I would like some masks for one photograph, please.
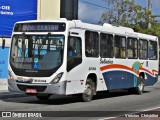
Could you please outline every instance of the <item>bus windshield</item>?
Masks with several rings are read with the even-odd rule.
[[[18,69],[33,70],[38,70],[36,71],[43,70],[50,70],[58,67],[62,64],[64,49],[64,42],[65,38],[64,35],[49,35],[51,34],[45,35],[30,35],[22,34],[20,35],[14,35],[12,39],[11,51],[10,56],[10,62],[13,67]]]

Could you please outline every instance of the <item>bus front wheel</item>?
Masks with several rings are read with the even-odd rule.
[[[86,82],[84,93],[82,95],[82,100],[85,102],[90,102],[92,100],[93,96],[94,88],[94,84],[91,78],[88,78]]]

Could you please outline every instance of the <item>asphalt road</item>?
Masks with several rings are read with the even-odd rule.
[[[137,112],[141,111],[158,107],[160,107],[160,81],[153,86],[145,88],[145,93],[144,91],[143,95],[129,94],[128,91],[123,90],[119,91],[111,91],[110,93],[104,92],[98,93],[94,100],[90,102],[83,102],[75,97],[71,96],[66,97],[62,96],[53,96],[47,101],[41,101],[34,97],[35,96],[25,97],[15,98],[1,99],[0,102],[0,111],[17,111],[21,113],[26,111],[31,112],[35,111],[37,112],[46,111],[46,112],[42,113],[42,117],[47,114],[51,116],[59,116],[54,118],[54,119],[68,120],[79,120],[83,119],[90,120],[96,120],[103,119],[109,117],[115,117],[120,115],[124,115],[124,114]],[[35,120],[35,119],[40,120],[45,118],[32,118]],[[53,118],[50,117],[46,119],[53,119]],[[17,118],[11,118],[13,119],[17,120]],[[23,118],[23,120],[27,119],[29,118]],[[7,118],[2,118],[5,119],[9,119]]]

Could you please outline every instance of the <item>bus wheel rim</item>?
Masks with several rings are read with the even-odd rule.
[[[90,98],[91,96],[91,91],[92,93],[91,87],[88,83],[86,86],[85,93],[84,93],[87,98]]]
[[[143,87],[143,85],[142,80],[138,86],[139,90],[142,91]]]

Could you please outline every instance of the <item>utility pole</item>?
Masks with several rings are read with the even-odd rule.
[[[151,28],[151,17],[152,5],[151,0],[148,0],[148,28]]]

